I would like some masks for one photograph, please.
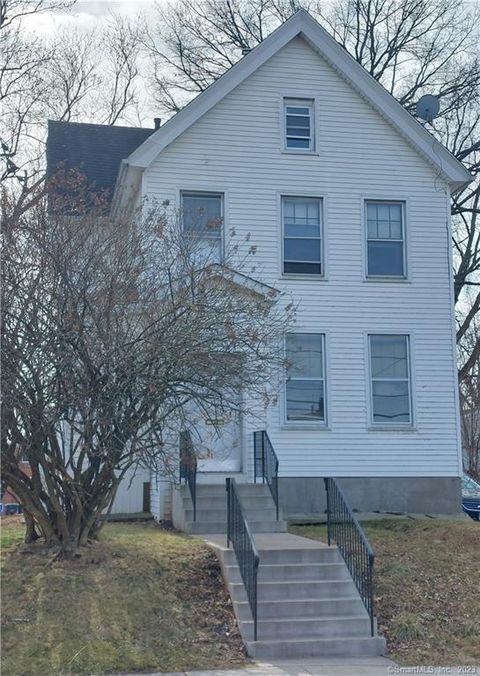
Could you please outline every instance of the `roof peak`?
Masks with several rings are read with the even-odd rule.
[[[126,164],[134,170],[144,170],[159,153],[282,48],[299,35],[356,90],[397,130],[424,159],[437,169],[453,189],[458,189],[471,180],[471,176],[463,165],[439,142],[374,78],[305,9],[300,9],[277,28],[253,49],[156,131],[129,156]]]

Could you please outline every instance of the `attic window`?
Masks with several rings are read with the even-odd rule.
[[[310,99],[284,99],[285,140],[285,147],[287,150],[306,151],[314,151],[313,116],[314,102]]]

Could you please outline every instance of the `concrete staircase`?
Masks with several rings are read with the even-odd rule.
[[[196,507],[196,521],[193,520],[193,506],[188,487],[183,485],[174,491],[172,513],[174,526],[190,534],[226,534],[227,526],[227,496],[225,484],[202,484],[198,483],[196,488],[197,492]],[[238,489],[249,525],[253,533],[267,533],[284,532],[288,529],[286,522],[281,518],[277,522],[275,505],[267,485],[261,484],[237,484]]]
[[[337,548],[286,533],[258,534],[255,538],[260,557],[258,580],[258,641],[253,641],[253,621],[234,551],[226,548],[224,538],[206,535],[205,540],[216,548],[232,600],[239,628],[250,656],[262,659],[283,659],[318,656],[365,657],[384,654],[385,650],[385,639],[370,634],[370,620],[348,570]]]
[[[234,550],[226,547],[227,511],[227,495],[225,484],[205,484],[197,483],[196,520],[193,520],[193,506],[188,487],[182,486],[174,492],[172,509],[174,526],[189,533],[199,535],[216,549],[232,601],[239,628],[250,656],[260,659],[282,659],[324,656],[329,657],[372,657],[385,653],[385,640],[378,636],[371,636],[370,619],[347,567],[336,547],[287,533],[287,523],[281,518],[277,522],[275,505],[267,485],[259,484],[235,484],[260,557],[258,576],[258,612],[257,641],[254,640],[254,623]]]

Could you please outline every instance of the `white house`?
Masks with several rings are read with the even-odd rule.
[[[231,226],[241,236],[250,232],[263,282],[292,296],[300,309],[284,344],[292,365],[283,376],[284,386],[279,402],[267,410],[262,420],[226,419],[220,437],[204,425],[204,437],[195,440],[210,447],[210,455],[199,462],[198,483],[217,483],[232,475],[240,482],[253,482],[253,431],[266,429],[278,457],[280,501],[286,516],[314,515],[324,511],[323,477],[338,477],[354,509],[444,513],[459,511],[459,479],[462,469],[453,304],[449,195],[471,180],[465,168],[330,36],[304,11],[299,11],[168,122],[154,130],[107,129],[110,177],[117,176],[111,208],[124,212],[149,199],[167,200],[185,213],[200,211],[221,220],[216,247],[226,246]],[[100,152],[103,126],[50,123],[50,161],[80,152],[78,143],[72,151],[72,134],[95,134],[96,153]],[[150,476],[152,513],[159,519],[170,517],[172,486],[155,475]],[[129,488],[138,494],[138,506],[133,499],[127,511],[142,511],[144,476]]]

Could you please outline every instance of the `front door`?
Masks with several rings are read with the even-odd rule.
[[[241,471],[242,450],[241,445],[241,419],[240,414],[233,412],[223,414],[214,420],[209,420],[200,411],[191,417],[192,424],[190,428],[192,441],[198,460],[198,472],[221,472],[228,473]]]

